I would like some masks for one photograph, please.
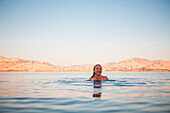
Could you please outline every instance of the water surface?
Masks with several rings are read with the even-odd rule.
[[[83,72],[80,73],[76,72],[72,73],[66,72],[64,73],[60,72],[58,73],[0,73],[0,113],[27,113],[44,112],[71,113],[95,113],[110,112],[132,113],[130,112],[140,113],[147,112],[152,113],[157,113],[170,112],[170,73],[162,72],[157,72],[153,73],[149,72],[109,72],[102,74],[109,77],[110,81],[100,81],[102,82],[87,81],[93,73]]]

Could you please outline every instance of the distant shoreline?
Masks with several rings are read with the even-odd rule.
[[[35,73],[38,72],[36,73],[43,72],[93,72],[91,71],[47,71],[43,70],[45,71],[0,71],[0,73],[25,73],[26,72]],[[139,71],[135,70],[137,71],[102,71],[105,72],[170,72],[170,70],[159,70],[145,71]]]
[[[86,65],[82,65],[66,66],[57,66],[50,64],[46,62],[42,62],[30,60],[26,60],[17,58],[8,58],[1,56],[0,57],[0,72],[4,73],[5,72],[93,72],[93,66],[95,65],[90,64]],[[160,60],[149,60],[141,58],[136,57],[131,59],[121,61],[113,64],[101,64],[103,68],[103,72],[170,72],[170,61]]]

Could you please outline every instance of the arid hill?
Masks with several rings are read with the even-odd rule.
[[[170,71],[170,61],[160,60],[152,60],[150,61],[146,59],[138,58],[134,58],[126,60],[125,60],[114,64],[109,66],[107,64],[106,67],[107,71],[118,71],[116,70],[123,71],[136,71],[134,72],[138,71],[136,72],[140,71],[138,72],[147,71],[157,71],[159,72],[164,71],[162,72],[166,71],[164,72]]]
[[[8,58],[0,56],[0,71],[6,71],[4,72],[8,71],[6,72],[12,71],[23,72],[27,72],[27,71],[31,72],[40,71],[52,71],[56,69],[58,67],[45,62],[41,62],[29,60],[25,60],[17,58]]]
[[[57,66],[44,62],[35,61],[31,60],[25,60],[17,58],[8,58],[0,56],[0,72],[91,72],[93,68],[94,64],[84,65],[66,66]],[[124,72],[122,71],[129,72],[170,72],[170,61],[160,60],[150,60],[139,58],[134,58],[126,60],[116,63],[110,63],[102,64],[103,68],[103,71],[119,71]]]

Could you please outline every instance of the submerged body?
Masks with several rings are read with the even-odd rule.
[[[88,80],[95,80],[93,81],[98,80],[109,80],[107,76],[105,76],[101,75],[102,71],[102,66],[99,64],[98,64],[94,66],[93,70],[93,74],[91,78]]]

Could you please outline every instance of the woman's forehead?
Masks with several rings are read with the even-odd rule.
[[[96,68],[101,68],[101,66],[99,65],[97,65]]]

